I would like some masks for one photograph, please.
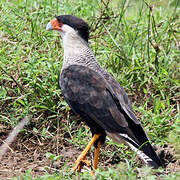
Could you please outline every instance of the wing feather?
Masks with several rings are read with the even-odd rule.
[[[72,65],[62,71],[60,79],[60,84],[62,92],[67,101],[71,102],[76,103],[76,108],[71,105],[72,109],[77,109],[79,106],[80,111],[84,112],[90,116],[93,114],[97,115],[94,117],[99,117],[99,120],[93,117],[92,119],[103,126],[106,130],[113,131],[121,131],[125,132],[123,128],[128,127],[128,124],[124,115],[118,109],[118,107],[114,100],[114,98],[110,92],[111,88],[103,77],[93,70],[88,68],[84,66],[76,65]],[[78,105],[82,104],[83,106]]]
[[[83,116],[85,121],[91,129],[92,132],[97,132],[99,128],[104,130],[111,138],[112,134],[114,138],[120,142],[120,139],[125,140],[129,146],[134,150],[139,153],[138,148],[142,148],[141,149],[144,153],[140,153],[141,157],[146,161],[155,161],[154,168],[161,164],[159,159],[150,143],[148,141],[148,137],[145,132],[132,110],[132,108],[128,98],[124,90],[110,75],[106,74],[106,79],[97,72],[87,67],[80,65],[72,65],[62,71],[60,79],[60,84],[62,92],[66,100],[73,110],[77,113]],[[146,141],[148,144],[143,145]],[[145,158],[146,156],[151,158]]]

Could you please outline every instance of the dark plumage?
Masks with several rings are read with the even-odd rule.
[[[124,90],[120,85],[97,61],[88,44],[89,32],[89,25],[81,19],[70,15],[64,15],[62,16],[58,16],[47,25],[47,29],[54,29],[59,31],[63,39],[64,51],[64,60],[59,82],[61,89],[65,99],[75,113],[79,114],[90,128],[93,135],[93,137],[90,143],[78,158],[75,167],[73,168],[73,172],[77,169],[81,170],[82,166],[82,162],[86,161],[86,155],[90,147],[94,142],[95,148],[94,168],[97,169],[97,160],[99,153],[100,145],[104,142],[107,135],[119,143],[123,142],[130,146],[139,156],[146,163],[154,168],[157,168],[162,165],[160,160],[150,143],[148,137],[134,113],[130,102]]]
[[[123,137],[124,140],[132,144],[137,148],[141,147],[140,149],[149,157],[155,162],[149,161],[147,162],[155,168],[161,167],[161,162],[150,144],[146,134],[143,129],[140,123],[135,116],[132,110],[126,95],[124,91],[120,85],[109,75],[108,82],[99,74],[93,70],[84,66],[80,65],[72,65],[62,71],[60,79],[60,83],[61,89],[65,99],[72,109],[76,113],[82,116],[84,120],[90,128],[93,134],[97,134],[101,132],[102,136],[101,141],[104,142],[107,130],[109,133],[122,134],[127,134],[131,139]],[[117,93],[119,94],[120,99],[118,98]]]
[[[66,24],[70,26],[76,30],[77,30],[79,34],[84,40],[88,42],[89,34],[89,25],[83,20],[75,16],[69,15],[63,15],[59,16],[56,16],[57,20],[61,23]]]

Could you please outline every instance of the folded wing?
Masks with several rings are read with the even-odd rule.
[[[123,88],[111,77],[109,77],[106,79],[97,72],[87,67],[80,65],[72,65],[62,70],[60,79],[60,83],[61,89],[65,99],[74,111],[84,117],[84,120],[90,128],[94,133],[98,133],[98,129],[102,129],[106,131],[108,135],[116,140],[116,141],[121,142],[121,140],[125,141],[146,163],[156,168],[162,165],[153,148],[149,142],[148,138],[140,123],[134,114],[132,110],[131,105],[127,96]],[[138,150],[141,149],[141,151]]]

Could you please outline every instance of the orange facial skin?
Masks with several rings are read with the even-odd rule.
[[[62,26],[62,23],[59,23],[57,19],[58,18],[56,18],[52,20],[51,23],[52,26],[54,30],[56,30],[60,31]]]

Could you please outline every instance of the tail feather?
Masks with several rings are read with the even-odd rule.
[[[161,165],[162,166],[161,162],[158,156],[157,155],[149,142],[147,143],[145,149],[143,146],[138,148],[137,148],[128,142],[126,140],[126,142],[133,151],[136,152],[139,157],[148,165],[154,168],[154,169],[158,169]]]
[[[152,146],[148,141],[141,145],[139,145],[126,134],[112,133],[106,132],[108,136],[112,138],[115,141],[119,143],[123,143],[122,142],[126,144],[135,152],[136,152],[139,157],[148,165],[155,169],[158,169],[161,165],[163,168],[163,166],[160,160]]]

